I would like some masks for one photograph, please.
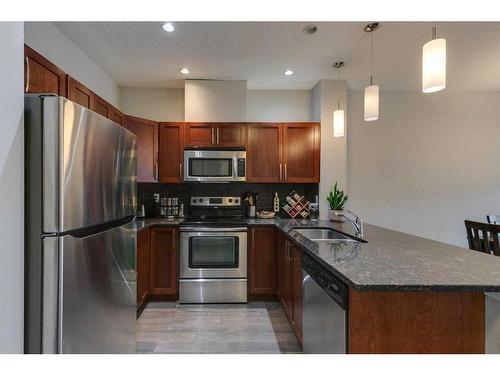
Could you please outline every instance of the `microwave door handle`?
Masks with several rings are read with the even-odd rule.
[[[238,159],[237,157],[233,157],[233,179],[237,179],[238,177]]]

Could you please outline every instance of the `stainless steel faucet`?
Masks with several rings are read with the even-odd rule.
[[[356,231],[356,236],[360,238],[364,238],[364,233],[363,224],[359,216],[348,210],[345,211],[350,214],[350,216],[343,212],[337,212],[336,215],[339,216],[343,217],[351,223],[354,227]]]

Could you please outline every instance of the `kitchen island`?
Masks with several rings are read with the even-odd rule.
[[[494,298],[500,291],[500,258],[435,241],[367,224],[364,239],[368,242],[330,243],[312,241],[293,230],[298,227],[330,227],[353,236],[353,230],[349,224],[335,224],[329,221],[316,222],[285,219],[247,219],[248,228],[269,227],[286,238],[346,284],[349,288],[348,329],[347,353],[480,353],[496,351],[499,346],[498,330],[486,328],[494,325],[498,318],[497,314],[485,313],[485,305],[498,306],[498,301],[492,298],[485,302],[485,293],[491,293]],[[137,229],[159,226],[173,226],[181,224],[156,218],[136,223]],[[252,279],[252,270],[248,275]]]

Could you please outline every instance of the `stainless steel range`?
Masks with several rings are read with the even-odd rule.
[[[181,226],[180,241],[180,266],[179,299],[181,303],[247,303],[247,229],[242,210],[241,198],[237,197],[191,197],[190,214]]]

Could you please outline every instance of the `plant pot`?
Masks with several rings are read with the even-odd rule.
[[[345,218],[338,214],[345,212],[342,210],[330,210],[330,220],[333,222],[339,223],[343,223],[345,222]]]

